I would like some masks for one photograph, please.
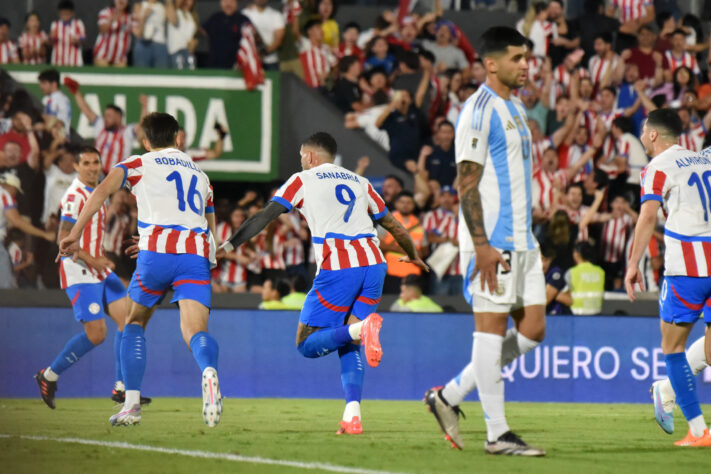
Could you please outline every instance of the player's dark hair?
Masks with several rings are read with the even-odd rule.
[[[683,130],[683,126],[680,118],[675,110],[667,108],[663,109],[658,109],[649,113],[646,123],[647,129],[655,129],[660,134],[673,141],[677,141]]]
[[[46,69],[41,72],[38,76],[38,80],[41,82],[53,82],[59,84],[60,77],[60,73],[54,68],[49,68],[51,69]]]
[[[112,103],[111,103],[107,105],[106,104],[106,109],[109,109],[114,111],[123,116],[123,110],[118,106]]]
[[[420,64],[419,60],[419,56],[417,53],[410,51],[405,51],[399,55],[398,62],[404,64],[410,69],[415,71],[419,69]]]
[[[526,45],[526,37],[513,28],[505,26],[495,26],[486,30],[481,37],[480,43],[481,47],[480,52],[482,57],[493,56],[500,55],[506,53],[509,46],[522,46]]]
[[[82,145],[73,151],[74,159],[75,163],[79,164],[80,160],[80,156],[83,154],[96,154],[101,161],[101,154],[98,149],[92,146],[86,145]]]
[[[344,75],[350,68],[354,64],[360,62],[359,58],[354,55],[344,56],[339,62],[338,65],[339,72]]]
[[[74,11],[75,7],[73,1],[69,0],[63,0],[58,3],[57,10],[69,10]]]
[[[393,179],[394,180],[399,184],[401,188],[404,188],[404,183],[402,179],[396,175],[390,174],[385,177],[384,181],[389,179]]]
[[[175,139],[179,129],[179,125],[176,119],[171,114],[157,112],[153,112],[143,118],[140,124],[150,144],[154,148],[163,148],[175,145]]]
[[[610,32],[600,32],[594,36],[594,40],[600,39],[604,41],[605,43],[610,44],[611,44],[613,40],[612,35]]]
[[[595,251],[593,246],[587,241],[581,241],[576,244],[574,248],[575,252],[579,253],[583,260],[590,262],[593,262],[595,259]]]
[[[612,126],[619,128],[623,133],[633,133],[634,127],[632,121],[627,117],[622,116],[615,118],[612,122]]]
[[[303,146],[310,146],[320,148],[327,152],[331,157],[335,157],[337,150],[337,144],[334,138],[329,134],[325,132],[317,132],[312,135],[304,141],[302,143]]]
[[[291,287],[287,279],[279,278],[274,285],[274,289],[279,293],[280,299],[288,295],[291,291]]]

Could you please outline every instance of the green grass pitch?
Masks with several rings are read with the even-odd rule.
[[[238,459],[214,459],[181,454],[184,449],[304,463],[329,463],[337,473],[341,467],[395,472],[564,473],[708,473],[711,469],[711,450],[703,448],[676,448],[672,443],[686,434],[687,426],[680,411],[676,410],[676,432],[671,437],[662,432],[654,422],[651,405],[599,404],[507,403],[507,414],[511,427],[530,443],[548,449],[547,457],[529,459],[487,456],[483,451],[485,428],[479,403],[466,402],[461,405],[468,418],[461,421],[465,450],[460,452],[450,448],[444,440],[434,420],[421,402],[363,401],[364,434],[359,436],[335,436],[344,402],[333,400],[276,399],[225,399],[223,419],[215,429],[209,429],[203,424],[199,399],[156,399],[143,412],[141,426],[112,428],[107,420],[115,411],[113,402],[107,399],[58,399],[56,410],[50,410],[39,400],[0,399],[0,472],[7,473],[184,473],[242,472],[247,473],[298,472],[327,472],[312,466],[261,464]],[[169,453],[126,449],[98,444],[86,445],[73,442],[56,442],[60,438],[77,438],[102,443],[124,443],[177,450]],[[711,413],[711,405],[704,408],[708,418]],[[27,439],[32,436],[46,437],[42,439]]]

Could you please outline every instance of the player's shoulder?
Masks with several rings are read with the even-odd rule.
[[[79,201],[85,200],[88,195],[89,191],[83,189],[82,191],[83,185],[76,177],[65,191],[61,199],[62,202],[66,202]]]
[[[489,87],[484,84],[471,96],[467,100],[462,108],[458,121],[458,126],[463,126],[469,129],[481,130],[485,129],[488,124],[488,120],[497,102],[498,96]]]
[[[711,156],[705,155],[701,152],[689,150],[678,145],[674,145],[652,159],[647,168],[672,171],[675,170],[681,170],[686,167],[692,165],[706,164],[711,166]]]

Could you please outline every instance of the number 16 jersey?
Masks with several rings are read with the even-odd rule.
[[[381,219],[387,212],[384,202],[366,178],[357,175],[346,169],[331,163],[327,163],[292,175],[277,191],[272,200],[284,206],[289,210],[298,209],[305,218],[311,231],[316,261],[319,270],[335,270],[375,265],[385,261],[379,247],[379,242],[373,221]]]
[[[711,275],[711,159],[698,152],[690,151],[678,145],[674,145],[655,157],[641,173],[641,203],[654,199],[662,203],[664,211],[667,216],[664,239],[665,245],[665,276],[707,277]]]
[[[170,254],[193,254],[202,256],[214,263],[215,245],[205,214],[214,213],[212,189],[207,176],[192,160],[190,156],[176,149],[168,148],[162,150],[131,157],[115,166],[124,170],[124,186],[129,189],[136,198],[138,211],[139,250]]]

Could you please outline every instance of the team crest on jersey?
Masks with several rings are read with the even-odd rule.
[[[478,142],[478,138],[474,137],[476,138],[472,138],[472,148],[475,149],[476,147]]]
[[[97,303],[91,303],[88,308],[90,313],[95,315],[99,313],[100,309],[100,305]]]
[[[522,128],[523,128],[523,125],[521,121],[519,116],[517,115],[516,114],[513,118],[516,123],[517,127]]]
[[[74,202],[70,202],[73,200],[68,200],[64,205],[64,214],[68,214],[71,215],[75,213],[76,204],[78,204]]]
[[[506,128],[505,126],[506,131],[514,130],[516,128],[513,123],[509,120],[508,122],[507,120]],[[519,117],[515,117],[516,119]]]

